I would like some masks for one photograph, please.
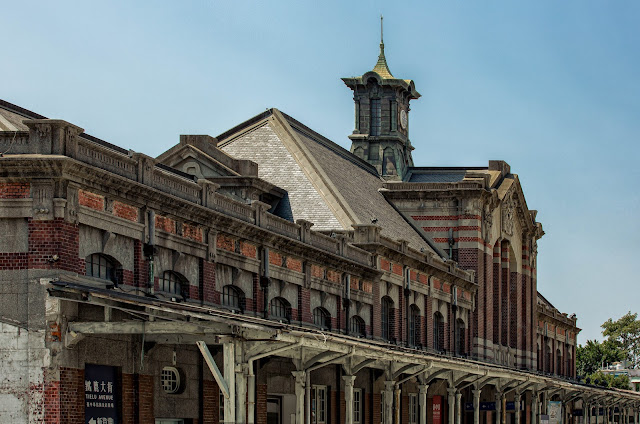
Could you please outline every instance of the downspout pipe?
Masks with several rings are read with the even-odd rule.
[[[247,424],[255,424],[255,404],[256,398],[255,385],[254,362],[265,357],[271,356],[301,346],[303,342],[299,341],[298,343],[290,344],[274,350],[255,355],[248,360],[248,368],[247,389],[248,401]]]
[[[147,213],[148,217],[148,234],[149,236],[146,255],[147,257],[149,266],[148,267],[147,292],[150,294],[154,294],[154,265],[155,243],[155,211],[149,209]]]

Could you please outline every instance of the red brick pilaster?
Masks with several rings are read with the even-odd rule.
[[[215,263],[207,261],[203,261],[203,298],[204,302],[219,304],[220,302],[220,293],[216,291],[215,278]]]
[[[66,368],[60,368],[60,413],[61,423],[78,424],[84,423],[85,416],[84,413],[84,370],[80,369]]]

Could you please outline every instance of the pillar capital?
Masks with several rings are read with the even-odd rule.
[[[385,386],[385,391],[392,392],[394,390],[396,382],[393,380],[385,380],[384,384]]]
[[[345,386],[351,387],[354,385],[356,377],[355,375],[343,375],[342,378],[345,384]]]
[[[419,387],[419,393],[422,394],[427,394],[428,389],[429,385],[427,384],[421,384],[417,387]]]
[[[304,371],[293,371],[292,374],[294,376],[296,385],[300,385],[304,388],[306,376],[306,372]]]

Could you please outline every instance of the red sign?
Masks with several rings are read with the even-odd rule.
[[[432,408],[432,423],[435,424],[442,424],[442,396],[435,395],[434,397],[433,395]]]

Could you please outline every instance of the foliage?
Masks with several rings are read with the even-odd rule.
[[[621,361],[625,359],[624,353],[616,343],[606,340],[601,343],[595,340],[588,340],[584,346],[579,345],[576,352],[576,370],[578,375],[586,378],[595,373],[602,367],[617,361]]]
[[[630,383],[628,375],[615,375],[612,373],[605,373],[599,370],[585,378],[586,383],[604,387],[612,388],[616,388],[629,390],[630,386]]]
[[[607,340],[617,344],[626,357],[623,359],[629,360],[629,368],[640,368],[640,320],[637,319],[638,313],[633,314],[629,312],[615,322],[611,318],[601,325],[603,329],[602,334],[609,339]]]

